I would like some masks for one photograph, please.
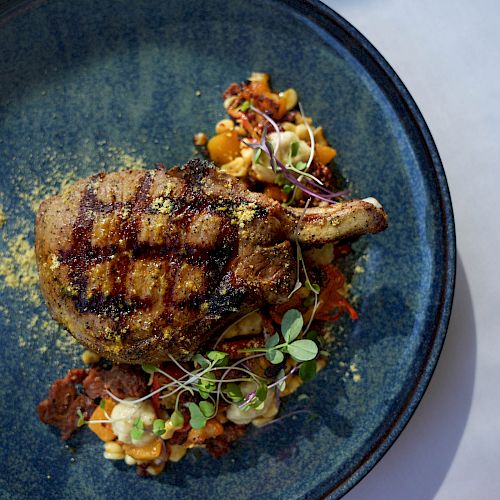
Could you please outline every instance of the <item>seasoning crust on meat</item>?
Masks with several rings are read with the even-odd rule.
[[[79,342],[111,360],[128,363],[156,363],[171,357],[183,358],[198,350],[199,346],[239,317],[267,303],[276,304],[286,300],[296,281],[295,251],[292,244],[300,214],[298,209],[285,209],[277,202],[261,194],[248,191],[243,183],[218,171],[208,161],[192,160],[184,166],[171,169],[159,168],[152,171],[137,170],[95,175],[77,182],[58,195],[48,199],[40,206],[36,222],[36,253],[42,290],[51,313]],[[384,209],[370,202],[353,201],[318,210],[304,218],[305,230],[298,233],[298,237],[311,244],[332,241],[348,236],[380,231],[387,225]]]

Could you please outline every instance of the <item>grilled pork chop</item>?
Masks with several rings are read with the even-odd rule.
[[[82,344],[113,361],[129,363],[157,363],[171,356],[183,358],[194,352],[216,332],[245,314],[267,303],[276,304],[286,300],[296,281],[296,264],[294,248],[290,241],[297,237],[304,243],[315,244],[382,230],[386,227],[386,214],[376,201],[349,201],[324,209],[308,209],[297,232],[297,223],[303,211],[299,209],[287,209],[262,194],[250,192],[237,180],[215,170],[211,164],[200,160],[193,160],[184,166],[167,171],[162,168],[152,171],[130,171],[96,175],[79,181],[58,195],[45,200],[38,211],[36,223],[36,253],[42,290],[51,314]]]

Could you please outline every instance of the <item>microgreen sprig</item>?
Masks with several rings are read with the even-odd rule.
[[[189,422],[192,428],[197,430],[205,427],[207,421],[215,415],[215,406],[211,403],[207,401],[203,401],[198,404],[190,402],[185,405],[188,407],[191,417]]]
[[[139,417],[134,420],[130,434],[133,440],[140,440],[144,433],[144,424],[143,420]]]
[[[307,339],[300,339],[296,340],[303,328],[304,322],[301,312],[296,309],[291,309],[284,314],[282,319],[281,330],[284,342],[280,343],[280,337],[277,332],[267,340],[264,348],[241,349],[240,352],[261,352],[265,353],[267,359],[273,364],[281,364],[284,359],[284,354],[288,353],[297,362],[313,360],[318,355],[318,347],[314,341]]]
[[[338,198],[348,194],[351,190],[346,190],[339,192],[332,192],[324,186],[321,181],[307,172],[313,160],[314,154],[314,136],[305,117],[301,106],[300,109],[305,121],[306,127],[310,136],[312,149],[311,154],[306,165],[302,170],[298,169],[292,165],[286,165],[276,157],[275,151],[279,151],[280,141],[280,132],[278,124],[271,118],[257,108],[251,105],[250,109],[264,118],[274,129],[276,133],[276,143],[275,148],[267,138],[266,128],[263,132],[260,141],[255,143],[244,141],[244,144],[255,150],[261,150],[269,157],[270,163],[275,173],[281,173],[286,180],[297,188],[309,195],[329,203],[337,203],[333,198]],[[299,178],[295,177],[294,172],[299,174]]]

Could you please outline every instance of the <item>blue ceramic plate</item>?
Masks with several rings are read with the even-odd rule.
[[[368,472],[401,432],[421,398],[435,366],[445,335],[453,293],[455,258],[453,217],[445,177],[434,143],[418,109],[398,77],[368,41],[339,16],[316,1],[213,0],[209,1],[109,0],[0,2],[0,204],[7,219],[0,229],[1,337],[1,412],[0,491],[9,497],[92,498],[315,498],[329,493],[340,497]],[[85,431],[66,447],[52,431],[38,422],[34,408],[53,380],[78,363],[81,350],[53,325],[39,296],[32,263],[33,210],[40,198],[69,180],[95,172],[127,166],[184,163],[192,154],[191,136],[200,129],[210,133],[214,123],[223,116],[221,93],[230,82],[243,80],[254,70],[269,72],[276,88],[296,87],[307,113],[323,126],[338,152],[337,167],[354,187],[354,196],[374,195],[382,201],[390,216],[390,228],[382,234],[362,239],[356,246],[357,272],[352,275],[352,288],[361,320],[334,325],[336,343],[329,366],[283,405],[283,414],[305,407],[311,411],[260,430],[252,430],[229,455],[217,461],[200,451],[173,465],[157,479],[139,479],[133,469],[103,460],[101,444]]]

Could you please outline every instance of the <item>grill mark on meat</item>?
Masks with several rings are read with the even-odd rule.
[[[142,213],[157,213],[150,208],[152,200],[150,194],[153,175],[149,172],[142,177],[133,202],[104,203],[99,201],[96,194],[96,184],[102,179],[103,174],[93,176],[85,188],[80,204],[78,217],[74,225],[70,251],[60,252],[60,260],[70,268],[70,283],[77,291],[73,300],[79,313],[102,314],[114,320],[115,329],[125,341],[127,316],[138,310],[147,311],[151,306],[151,300],[126,299],[126,283],[132,262],[144,259],[169,262],[171,272],[177,273],[183,263],[201,267],[204,273],[205,292],[192,294],[187,300],[174,301],[174,286],[163,297],[163,319],[168,321],[172,319],[171,307],[197,309],[206,303],[209,314],[217,315],[228,309],[236,311],[245,297],[246,289],[227,274],[232,260],[237,253],[239,240],[237,226],[228,214],[246,200],[227,200],[208,197],[201,192],[206,169],[201,168],[185,185],[180,197],[173,200],[170,217],[181,222],[183,227],[189,228],[194,218],[205,212],[221,218],[221,226],[214,244],[208,248],[181,242],[176,232],[167,243],[154,245],[138,242]],[[92,231],[97,213],[116,213],[125,208],[130,210],[129,216],[120,222],[116,230],[122,245],[111,244],[97,247],[91,245]],[[113,259],[112,272],[106,276],[112,281],[109,295],[96,290],[89,296],[87,272],[94,266]],[[269,211],[258,206],[255,210],[255,217],[265,217]]]
[[[96,196],[95,183],[103,178],[103,174],[98,174],[91,177],[85,189],[79,208],[79,212],[72,231],[72,243],[69,251],[61,252],[59,257],[61,261],[67,264],[69,268],[70,285],[76,289],[76,291],[69,290],[69,294],[76,293],[76,307],[80,312],[82,308],[81,305],[85,299],[88,280],[86,274],[88,263],[93,255],[93,249],[91,243],[91,235],[95,218],[95,208],[99,203]]]
[[[136,217],[147,207],[150,201],[149,193],[152,177],[149,171],[142,178],[137,189],[134,200],[130,208],[130,216],[121,221],[117,230],[120,239],[126,243],[125,247],[121,249],[116,245],[111,245],[94,248],[90,242],[96,214],[118,212],[129,204],[120,202],[110,203],[103,203],[98,200],[96,185],[106,174],[99,174],[91,177],[89,182],[85,188],[79,208],[79,213],[72,231],[72,243],[69,251],[61,252],[59,257],[62,262],[68,265],[70,272],[70,282],[75,291],[74,303],[79,312],[86,313],[104,314],[114,317],[119,329],[125,315],[139,308],[147,309],[150,305],[148,301],[127,300],[125,296],[126,289],[125,285],[130,265],[130,257],[126,252],[117,257],[117,261],[112,263],[113,269],[111,290],[109,295],[98,292],[94,292],[89,298],[88,293],[88,280],[87,273],[91,267],[103,262],[108,261],[122,250],[126,250],[137,245],[140,217]]]
[[[145,300],[139,301],[126,299],[126,284],[131,262],[133,258],[130,254],[126,253],[119,256],[119,261],[116,265],[116,273],[114,277],[111,296],[121,299],[117,305],[119,313],[116,323],[116,327],[124,338],[128,330],[125,326],[126,324],[126,317],[129,313],[134,312],[138,309],[147,310],[151,307],[150,300]],[[152,181],[152,174],[148,171],[142,178],[136,191],[133,203],[130,209],[130,216],[121,221],[119,228],[120,239],[126,243],[126,250],[137,247],[141,220],[139,216],[151,202],[150,192]]]

